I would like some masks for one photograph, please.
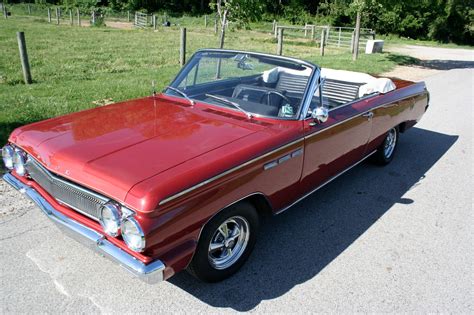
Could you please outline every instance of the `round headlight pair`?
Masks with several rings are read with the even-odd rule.
[[[140,253],[145,247],[145,239],[143,231],[137,221],[128,213],[124,213],[125,217],[122,213],[120,206],[114,203],[109,202],[102,206],[100,214],[100,222],[104,230],[104,232],[111,236],[116,237],[121,232],[123,239],[129,248]]]
[[[14,169],[18,175],[23,176],[27,174],[26,168],[27,156],[25,152],[20,149],[14,149],[11,145],[7,145],[2,148],[2,157],[5,167],[11,170]]]

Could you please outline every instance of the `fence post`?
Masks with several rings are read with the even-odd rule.
[[[8,17],[8,14],[7,9],[4,3],[3,6],[3,14],[5,19],[9,18]]]
[[[277,55],[282,55],[283,45],[283,35],[284,29],[282,27],[278,27],[277,33],[278,33],[277,53]]]
[[[19,48],[20,56],[22,67],[25,84],[31,84],[32,82],[31,74],[30,69],[27,52],[24,34],[24,32],[17,32],[17,37]]]
[[[130,22],[130,11],[127,11],[127,21]]]
[[[206,29],[208,25],[207,15],[205,15],[204,18],[204,25]]]
[[[340,47],[341,35],[341,27],[339,27],[338,40],[338,47]]]
[[[274,32],[274,38],[277,38],[278,34],[278,25],[276,22]]]
[[[59,25],[60,24],[59,17],[59,8],[56,8],[56,24]]]
[[[81,26],[81,23],[80,10],[81,9],[77,8],[77,14],[78,26]]]
[[[218,26],[217,17],[215,17],[214,22],[214,33],[217,34],[218,30]]]
[[[31,6],[29,3],[27,7],[28,9],[28,14],[31,15]]]
[[[183,67],[186,62],[186,28],[181,28],[180,31],[180,65]]]
[[[304,36],[306,39],[307,35],[307,23],[305,23],[304,30]]]
[[[326,43],[326,32],[324,28],[321,32],[321,38],[320,51],[320,55],[323,56],[324,56],[324,52]]]
[[[312,25],[311,28],[311,40],[314,40],[315,38],[315,25]]]
[[[272,27],[272,33],[275,32],[276,22],[277,24],[276,20],[273,20]]]
[[[51,23],[51,9],[49,8],[47,9],[48,17],[48,22]]]
[[[69,9],[70,21],[70,25],[73,26],[73,14],[71,9]]]
[[[92,14],[91,18],[92,16],[92,25],[95,25],[95,12],[93,9]]]

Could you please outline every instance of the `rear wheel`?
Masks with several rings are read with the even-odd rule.
[[[398,142],[399,136],[399,132],[397,126],[388,131],[384,140],[382,144],[377,148],[377,152],[374,155],[373,161],[379,165],[386,165],[390,163],[393,159]]]
[[[207,282],[215,282],[223,280],[235,273],[245,262],[249,256],[255,244],[257,235],[259,222],[257,212],[254,206],[247,202],[240,202],[220,212],[204,227],[195,253],[192,261],[188,267],[188,272],[200,280]]]

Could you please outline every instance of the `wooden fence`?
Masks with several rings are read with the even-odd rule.
[[[322,43],[322,31],[324,31],[324,40],[325,46],[336,47],[351,50],[352,52],[355,33],[355,28],[348,27],[325,26],[306,24],[303,26],[292,26],[279,25],[274,21],[272,25],[272,32],[277,39],[279,30],[281,29],[291,31],[286,34],[296,37],[303,37]],[[372,29],[366,28],[361,28],[360,31],[358,50],[365,48],[366,44],[369,39],[375,39],[375,33]]]

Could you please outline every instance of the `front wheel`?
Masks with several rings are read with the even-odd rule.
[[[397,126],[388,131],[384,140],[382,144],[377,148],[377,152],[374,154],[374,158],[373,160],[376,164],[381,165],[386,165],[390,163],[393,159],[398,142],[399,136],[399,132]]]
[[[257,211],[253,205],[247,202],[240,202],[220,212],[204,227],[193,258],[187,269],[189,273],[201,280],[207,282],[215,282],[223,280],[229,277],[237,271],[245,262],[249,256],[255,244],[257,236],[259,223]]]

